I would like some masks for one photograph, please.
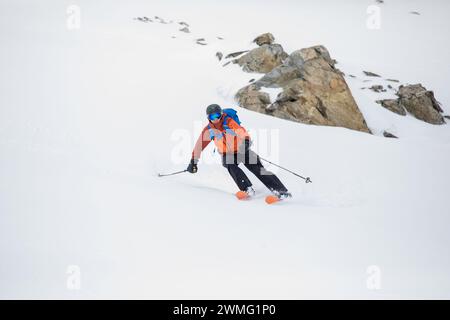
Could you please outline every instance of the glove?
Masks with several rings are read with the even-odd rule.
[[[191,159],[191,161],[187,168],[187,171],[191,173],[196,173],[198,171],[197,162],[199,162],[195,159]]]

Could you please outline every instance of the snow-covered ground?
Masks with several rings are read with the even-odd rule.
[[[0,0],[0,298],[9,298],[343,298],[450,298],[450,203],[450,125],[436,126],[389,112],[373,102],[383,95],[359,88],[385,81],[366,83],[363,69],[406,83],[420,83],[434,91],[446,114],[450,114],[450,48],[448,38],[450,5],[449,1],[387,0],[380,6],[381,28],[373,30],[367,27],[367,9],[376,1],[220,1],[46,1]],[[158,178],[155,173],[185,169],[197,134],[205,123],[204,109],[211,102],[234,108],[233,93],[258,75],[243,73],[236,64],[223,67],[214,55],[253,48],[252,39],[263,32],[272,32],[287,52],[317,44],[325,44],[343,72],[357,76],[346,78],[374,136],[341,128],[311,126],[285,121],[238,108],[243,125],[252,131],[258,153],[313,179],[308,186],[296,177],[272,167],[293,193],[294,199],[270,207],[263,200],[268,191],[252,176],[258,195],[253,201],[239,202],[233,197],[236,188],[211,147],[205,150],[198,174]],[[132,18],[157,15],[169,23],[143,23]],[[191,34],[178,32],[180,20],[189,23]],[[399,135],[400,139],[382,138],[383,130]],[[197,38],[205,38],[206,46],[195,44]],[[81,24],[76,28],[78,10]]]

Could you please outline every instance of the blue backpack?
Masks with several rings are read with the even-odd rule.
[[[231,129],[229,127],[226,123],[227,121],[227,117],[233,119],[239,126],[241,123],[236,110],[231,108],[227,108],[222,110],[224,115],[223,126],[226,132],[227,133],[231,135],[236,136],[236,133]],[[208,123],[208,127],[210,135],[211,140],[213,140],[216,135],[218,139],[222,137],[222,132],[221,134],[217,136]]]

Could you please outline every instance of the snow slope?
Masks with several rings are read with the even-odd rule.
[[[378,31],[366,28],[367,8],[373,1],[275,1],[270,3],[229,1],[220,3],[203,1],[46,1],[0,0],[0,202],[0,298],[290,298],[450,298],[449,214],[448,193],[450,186],[450,127],[428,125],[409,116],[402,118],[376,105],[377,94],[359,88],[364,85],[363,69],[408,83],[420,82],[434,91],[446,114],[450,113],[450,94],[446,87],[450,79],[447,11],[450,7],[448,1],[387,1],[381,8],[382,25]],[[258,196],[254,201],[238,202],[233,197],[236,188],[211,147],[205,151],[197,173],[157,179],[156,173],[185,169],[194,141],[205,122],[204,109],[210,102],[234,107],[233,94],[257,75],[243,73],[234,64],[224,68],[214,55],[217,51],[228,53],[253,47],[251,40],[260,33],[271,31],[287,52],[312,45],[325,44],[343,72],[358,76],[347,80],[374,136],[341,128],[302,125],[239,109],[240,118],[255,138],[255,147],[260,154],[313,179],[308,186],[296,177],[271,167],[294,194],[293,200],[269,207],[262,200],[267,191],[253,176]],[[75,4],[81,9],[81,29],[67,29],[67,6]],[[81,290],[69,290],[67,269],[73,264],[81,270]],[[371,266],[379,267],[381,283],[376,291],[367,287]],[[174,23],[143,23],[132,18],[156,15]],[[178,32],[180,20],[190,23],[191,34]],[[398,135],[401,139],[382,138],[383,129]],[[196,38],[206,38],[206,47],[194,43]],[[409,11],[420,11],[421,16],[411,15]]]

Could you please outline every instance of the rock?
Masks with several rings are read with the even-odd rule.
[[[275,40],[274,36],[270,33],[264,33],[253,40],[253,42],[257,44],[259,46],[265,45],[265,44],[269,45],[273,44],[274,40]]]
[[[249,80],[249,83],[251,83],[255,81],[256,80],[252,78],[252,79]]]
[[[204,44],[205,40],[204,38],[198,38],[200,39],[196,39],[196,43],[200,45],[207,45],[205,42]]]
[[[216,54],[216,58],[217,57],[219,61],[221,61],[223,57],[223,53],[221,52],[217,52]]]
[[[189,24],[188,23],[181,21],[183,22],[179,22],[180,25],[187,27],[189,27]]]
[[[335,68],[335,61],[331,58],[327,49],[322,46],[314,46],[314,47],[297,50],[287,57],[282,64],[274,68],[259,80],[240,90],[236,96],[237,101],[241,107],[272,115],[281,118],[303,123],[344,127],[365,132],[370,131],[349,89],[341,72]],[[284,89],[278,96],[275,102],[271,104],[268,96],[258,90],[263,87]]]
[[[179,29],[179,31],[187,33],[190,33],[190,31],[188,27],[182,27],[184,28]]]
[[[385,108],[397,114],[404,116],[406,115],[406,111],[404,107],[399,103],[398,99],[384,99],[386,100],[381,100],[375,101],[380,104]]]
[[[225,59],[234,58],[239,56],[249,51],[250,50],[245,50],[247,51],[241,51],[228,54],[225,58]]]
[[[352,78],[356,78],[356,76],[352,74],[347,75]]]
[[[386,86],[390,89],[392,89],[394,88],[390,85]]]
[[[289,56],[287,63],[291,65],[300,66],[304,64],[308,61],[312,61],[316,59],[325,60],[323,61],[327,62],[333,69],[336,63],[335,59],[332,59],[327,49],[323,46],[319,45],[320,46],[315,46],[295,51]]]
[[[429,91],[420,84],[416,84],[414,85],[400,86],[397,94],[399,98],[395,99],[379,100],[377,102],[387,109],[401,115],[406,115],[406,111],[408,112],[418,119],[433,124],[444,124],[445,122],[444,118],[441,114],[443,111],[440,106],[439,102],[435,99],[433,91]]]
[[[445,119],[449,119],[450,121],[450,115],[445,115],[443,116]]]
[[[219,40],[223,40],[225,39],[219,36],[217,36],[217,39]]]
[[[420,120],[433,124],[444,124],[445,122],[443,117],[441,114],[443,111],[440,106],[438,101],[435,99],[433,91],[429,91],[420,84],[416,84],[414,85],[400,86],[397,94],[399,97],[399,103],[410,113],[415,117]]]
[[[394,79],[386,79],[386,81],[394,82],[398,83],[401,81]]]
[[[384,90],[384,87],[381,85],[373,85],[370,87],[368,88],[373,91],[378,93]]]
[[[224,65],[223,63],[223,67],[224,67],[230,64],[232,62],[230,61],[226,62]]]
[[[153,22],[151,19],[145,16],[143,17],[138,17],[133,19],[138,20],[145,23],[149,22]]]
[[[283,87],[287,85],[290,82],[295,79],[301,78],[302,74],[300,69],[293,66],[289,66],[284,64],[275,68],[257,81],[259,87],[266,87],[270,88]]]
[[[159,22],[163,24],[167,24],[167,22],[163,19],[157,16],[154,17],[155,20],[159,20]]]
[[[375,77],[381,77],[381,76],[372,72],[368,71],[363,71],[363,72],[366,76]]]
[[[308,71],[305,67],[305,61],[309,61],[308,68],[314,67],[316,69],[320,70],[321,68],[320,62],[325,67],[330,67],[334,70],[334,62],[329,55],[327,51],[323,51],[324,47],[317,46],[315,47],[298,50],[294,52],[287,58],[283,64],[276,68],[275,68],[260,79],[257,83],[262,87],[283,87],[293,80],[298,79],[302,79],[304,74]],[[320,60],[318,66],[313,60],[320,57]]]
[[[288,56],[284,51],[281,45],[277,44],[273,44],[269,45],[265,44],[261,46],[250,51],[241,57],[233,61],[241,66],[245,72],[265,73],[269,72],[276,67],[282,64],[283,60]]]
[[[384,131],[383,134],[384,137],[391,138],[398,138],[397,136],[393,135],[393,134],[386,131]]]
[[[416,15],[420,15],[420,13],[416,11],[411,11],[410,14]]]
[[[267,106],[271,103],[269,94],[264,92],[260,92],[259,89],[252,84],[251,84],[239,90],[235,96],[237,103],[241,106],[245,106],[245,108],[258,112],[264,113]]]

